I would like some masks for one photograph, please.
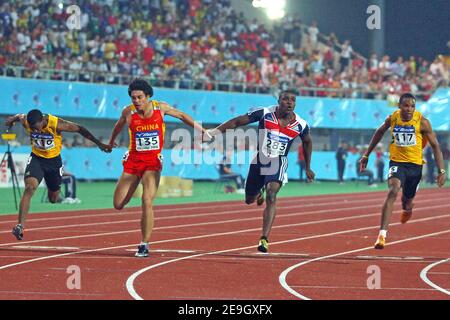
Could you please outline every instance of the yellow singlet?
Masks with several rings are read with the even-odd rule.
[[[32,148],[32,153],[40,157],[45,158],[53,158],[59,156],[61,151],[62,145],[62,138],[61,134],[57,132],[57,128],[58,118],[49,114],[47,126],[43,128],[40,132],[32,132],[27,121],[25,125],[27,132],[30,136]]]
[[[422,151],[425,142],[421,133],[421,123],[422,115],[420,111],[415,110],[411,120],[407,122],[402,121],[400,114],[400,110],[396,110],[391,116],[391,126],[390,130],[391,134],[390,153],[390,160],[398,162],[414,163],[420,165],[424,163],[422,155]]]

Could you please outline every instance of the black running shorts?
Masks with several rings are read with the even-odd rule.
[[[389,168],[388,179],[393,178],[398,178],[401,182],[401,186],[403,189],[403,197],[407,199],[412,199],[415,195],[422,177],[422,165],[419,165],[411,163],[406,163],[390,161]]]
[[[37,179],[39,183],[44,179],[46,183],[48,189],[53,192],[60,190],[62,179],[63,169],[61,156],[54,157],[49,159],[40,157],[32,153],[31,154],[27,163],[24,178],[33,177]]]

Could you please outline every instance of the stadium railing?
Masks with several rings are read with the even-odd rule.
[[[392,92],[384,91],[374,91],[361,88],[337,88],[315,87],[295,86],[289,83],[283,82],[277,87],[241,82],[225,82],[209,80],[193,79],[186,79],[167,77],[160,77],[137,75],[126,75],[115,73],[100,72],[96,71],[52,69],[39,69],[31,70],[22,66],[7,65],[3,67],[3,75],[0,71],[0,76],[37,79],[98,83],[126,85],[134,78],[141,77],[148,80],[153,86],[176,89],[200,90],[251,93],[276,94],[280,90],[292,89],[302,96],[319,97],[344,98],[379,99],[388,99]],[[422,97],[432,96],[433,91],[418,91],[414,93],[422,100],[427,100]]]

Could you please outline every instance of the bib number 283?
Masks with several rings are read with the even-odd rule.
[[[288,143],[288,139],[283,137],[282,137],[272,134],[269,133],[266,139],[265,144],[265,150],[268,156],[272,157],[283,156],[285,155]]]

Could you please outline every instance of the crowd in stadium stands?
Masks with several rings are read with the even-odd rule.
[[[156,86],[197,89],[252,92],[271,92],[271,88],[297,88],[301,95],[344,97],[382,98],[389,94],[409,91],[426,100],[436,87],[449,84],[449,69],[441,55],[431,62],[418,57],[363,56],[354,51],[349,40],[340,43],[335,35],[322,36],[315,21],[310,27],[303,25],[299,17],[288,16],[271,30],[254,20],[248,20],[233,10],[229,0],[145,0],[138,1],[118,0],[80,0],[76,2],[81,10],[81,30],[69,30],[66,24],[69,15],[57,5],[60,1],[27,0],[13,1],[3,1],[0,10],[0,75],[60,80],[117,83],[127,83],[132,77],[143,76],[151,78],[151,83]],[[46,73],[47,68],[57,72]],[[24,68],[10,68],[17,65]]]

